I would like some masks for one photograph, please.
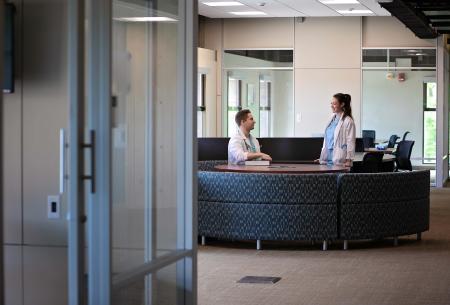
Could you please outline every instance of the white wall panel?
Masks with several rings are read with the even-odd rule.
[[[15,57],[15,92],[11,94],[3,94],[3,115],[2,119],[3,127],[3,132],[2,136],[3,142],[3,183],[4,233],[4,243],[10,243],[17,244],[22,242],[22,198],[21,194],[22,178],[21,174],[22,166],[21,153],[22,155],[22,143],[21,139],[22,129],[22,95],[21,68],[20,51],[21,53],[20,39],[16,39],[15,44],[16,48]],[[16,25],[20,25],[22,21],[21,18],[21,7],[18,0],[12,2],[16,7]],[[18,26],[16,26],[15,33],[16,37],[20,37],[20,31]]]
[[[58,305],[67,304],[67,289],[68,285],[67,278],[67,248],[63,247],[45,247],[23,246],[24,263],[23,267],[24,281],[24,305]]]
[[[306,18],[303,23],[295,22],[295,53],[294,64],[295,68],[360,68],[361,27],[361,17],[328,17],[326,18]]]
[[[4,292],[5,290],[5,304],[10,305],[23,305],[23,300],[22,296],[23,292],[22,279],[22,246],[3,246],[4,254],[4,262],[5,282]]]
[[[361,89],[360,90],[361,75],[359,69],[295,69],[295,135],[297,137],[309,137],[324,133],[327,121],[332,114],[330,106],[331,100],[333,95],[340,92],[350,94],[352,98],[352,110],[357,130],[357,137],[360,133]]]
[[[260,48],[292,48],[294,45],[293,37],[294,33],[294,18],[261,18],[253,19],[224,19],[224,27],[223,32],[224,42],[223,49],[237,49]]]
[[[62,206],[60,219],[48,220],[47,215],[47,195],[58,195],[59,141],[58,130],[67,126],[68,108],[67,85],[67,31],[66,4],[62,1],[35,0],[24,2],[23,17],[23,143],[23,200],[24,242],[28,244],[53,245],[66,245],[66,211],[64,203]]]
[[[435,40],[429,40],[421,39],[415,36],[414,33],[394,17],[363,17],[362,27],[363,31],[363,47],[435,47]]]

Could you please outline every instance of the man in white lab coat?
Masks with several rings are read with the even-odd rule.
[[[237,133],[231,137],[228,146],[228,164],[238,164],[243,163],[247,160],[267,160],[271,161],[272,159],[270,156],[260,151],[260,146],[258,140],[250,134],[250,131],[254,129],[255,123],[252,113],[247,109],[243,109],[238,112],[235,117],[235,121],[239,128]]]

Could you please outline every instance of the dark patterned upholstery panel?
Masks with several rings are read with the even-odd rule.
[[[414,200],[421,198],[429,198],[430,186],[430,174],[428,170],[423,171],[401,172],[384,173],[362,174],[343,174],[339,176],[340,190],[340,196],[342,205],[349,204],[365,204],[385,202],[392,202]]]
[[[397,202],[391,202],[365,205],[351,204],[342,206],[340,222],[340,238],[345,239],[367,239],[398,236],[412,234],[425,231],[429,229],[429,199],[425,199]]]
[[[429,189],[430,185],[429,170],[412,172],[364,174],[347,174],[339,176],[340,190],[340,212],[339,223],[341,239],[366,239],[406,235],[425,231],[429,229]]]
[[[228,163],[228,161],[226,160],[209,160],[207,161],[198,161],[198,171],[212,171],[216,170],[213,168],[218,165],[223,165]]]
[[[199,201],[198,218],[199,216],[198,234],[210,237],[236,239],[284,240],[292,240],[337,239],[337,205],[302,205],[256,204],[233,203],[211,202]]]
[[[288,174],[250,174],[219,172],[198,172],[198,201],[221,202],[242,203],[265,204],[323,204],[337,205],[337,174],[298,175]]]

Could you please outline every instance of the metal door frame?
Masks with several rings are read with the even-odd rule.
[[[177,136],[178,143],[183,143],[177,151],[177,160],[180,171],[177,180],[182,186],[178,194],[177,217],[178,215],[177,250],[148,262],[129,272],[123,273],[112,279],[111,194],[111,120],[112,24],[112,0],[91,0],[86,2],[87,12],[85,17],[85,0],[69,0],[69,49],[70,149],[69,218],[69,305],[84,305],[86,298],[89,305],[106,305],[111,304],[112,291],[153,273],[169,265],[177,263],[177,280],[181,287],[179,294],[179,304],[197,304],[197,262],[196,257],[197,231],[195,203],[196,199],[196,171],[194,166],[197,155],[196,130],[197,16],[197,0],[180,0],[180,37],[178,41],[185,49],[177,62],[184,79],[178,89],[178,106],[180,110],[178,116],[182,131]],[[88,236],[88,296],[84,293],[86,285],[84,273],[85,257],[84,224],[85,226],[84,192],[89,194],[86,205],[88,212],[87,224]],[[91,136],[88,143],[84,143],[84,103],[85,91],[87,91],[89,113],[88,124]],[[89,174],[85,173],[83,151],[87,148],[91,150]],[[88,63],[86,72],[84,69],[85,59],[85,23],[88,19],[86,37]],[[85,184],[84,179],[90,179],[91,188],[84,189]],[[87,78],[87,88],[84,88],[85,74]]]
[[[4,59],[3,55],[4,45],[4,18],[0,18],[0,198],[3,198],[3,134],[3,81]],[[4,268],[3,231],[3,199],[0,199],[0,245],[2,246],[0,250],[0,304],[4,304],[5,300],[4,295]],[[0,16],[4,16],[5,12],[5,2],[2,0],[0,0]]]

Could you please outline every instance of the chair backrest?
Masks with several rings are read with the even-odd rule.
[[[362,137],[365,138],[372,138],[374,141],[376,137],[376,133],[375,130],[362,130]]]
[[[371,173],[380,172],[381,165],[383,157],[384,154],[379,152],[370,152],[365,154],[363,158],[363,162],[361,170],[361,172],[367,173]]]
[[[364,142],[363,138],[356,138],[355,143],[355,152],[364,152]]]
[[[407,136],[410,132],[411,131],[407,131],[403,134],[402,141],[406,141],[405,140]]]
[[[396,153],[396,159],[397,169],[408,170],[412,171],[412,165],[410,159],[412,151],[415,141],[413,141],[403,140],[398,143]]]
[[[396,143],[397,139],[399,139],[399,135],[398,137],[395,133],[394,135],[391,135],[388,142],[387,148],[394,148],[394,147]]]
[[[374,147],[374,138],[368,137],[363,137],[363,144],[365,149],[368,148]]]

